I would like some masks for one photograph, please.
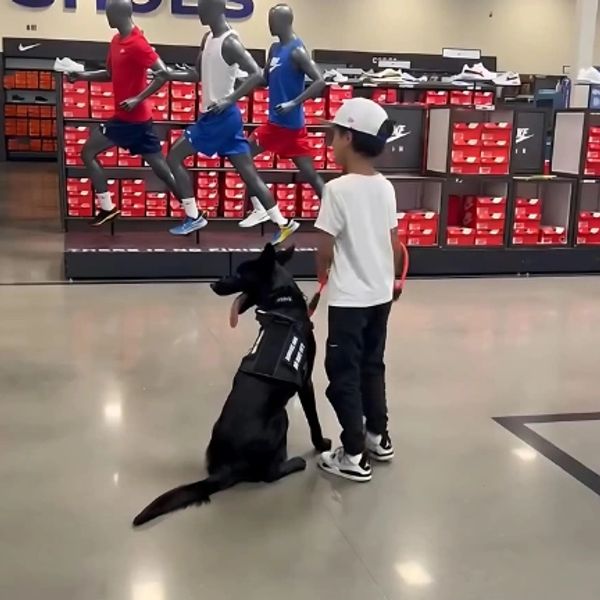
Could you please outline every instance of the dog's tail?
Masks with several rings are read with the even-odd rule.
[[[227,469],[216,473],[203,480],[175,488],[163,494],[157,498],[135,517],[132,524],[136,527],[143,525],[163,515],[195,505],[202,505],[210,502],[210,496],[235,485],[238,481],[231,470]]]

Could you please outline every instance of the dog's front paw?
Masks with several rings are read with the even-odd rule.
[[[332,446],[332,442],[330,439],[322,437],[316,440],[314,439],[312,440],[314,448],[318,452],[326,452],[331,450]]]

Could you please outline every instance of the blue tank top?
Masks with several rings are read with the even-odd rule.
[[[269,121],[279,126],[291,129],[302,129],[305,125],[305,118],[303,106],[299,106],[287,114],[283,115],[278,115],[275,110],[276,105],[295,99],[304,91],[305,83],[305,74],[296,67],[292,55],[295,49],[304,45],[300,39],[294,39],[286,45],[279,43],[274,44],[271,49],[271,57],[269,67]]]

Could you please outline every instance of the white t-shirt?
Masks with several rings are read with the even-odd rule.
[[[319,215],[315,224],[317,228],[335,237],[334,256],[328,284],[329,305],[336,307],[371,307],[392,301],[395,272],[390,231],[397,227],[397,210],[395,190],[392,184],[381,174],[370,176],[349,174],[331,181],[326,185]]]

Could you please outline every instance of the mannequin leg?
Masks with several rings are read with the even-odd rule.
[[[170,233],[174,235],[184,236],[200,230],[208,224],[206,220],[197,207],[192,180],[188,172],[183,163],[187,157],[196,153],[196,151],[185,136],[181,136],[173,146],[167,157],[166,165],[174,179],[174,192],[176,196],[181,202],[185,211],[186,217],[180,225],[170,229]]]
[[[97,155],[105,151],[115,145],[101,131],[99,128],[95,128],[86,142],[82,151],[82,159],[92,181],[94,187],[97,194],[106,194],[108,191],[107,179],[104,170],[97,160]]]
[[[250,154],[236,154],[228,157],[246,185],[251,196],[256,196],[260,203],[267,211],[277,207],[273,196],[264,182],[260,177]]]
[[[180,196],[180,191],[178,186],[177,186],[175,178],[168,165],[166,159],[161,152],[153,154],[143,155],[143,158],[153,171],[167,186],[170,192],[171,192],[179,198]]]
[[[320,198],[322,198],[325,183],[314,167],[313,159],[308,156],[301,156],[293,158],[293,161],[303,176],[315,191]]]
[[[167,160],[167,164],[174,178],[178,191],[176,194],[180,200],[194,196],[194,191],[191,178],[183,163],[185,159],[196,152],[185,136],[181,136],[175,143],[168,154]]]

